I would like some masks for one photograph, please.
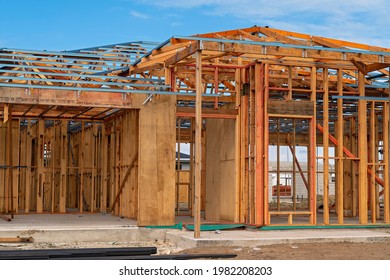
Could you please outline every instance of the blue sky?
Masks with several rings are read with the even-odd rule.
[[[270,27],[366,43],[390,48],[390,6],[388,1],[384,0],[369,1],[365,0],[314,0],[310,1],[296,0],[202,0],[195,1],[185,0],[83,0],[50,1],[46,0],[25,1],[20,0],[0,0],[1,13],[0,22],[0,47],[46,50],[66,50],[139,40],[152,41],[163,41],[174,35],[188,35],[215,31],[248,27],[255,25]]]

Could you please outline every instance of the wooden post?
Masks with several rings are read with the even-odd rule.
[[[115,185],[116,187],[116,178],[117,174],[116,167],[116,143],[117,131],[116,126],[116,122],[115,118],[113,122],[112,122],[110,138],[110,178],[110,198],[109,205],[110,205],[114,202],[114,198],[116,193]]]
[[[293,191],[292,189],[293,201],[293,210],[296,211],[296,166],[299,165],[298,161],[296,155],[296,121],[297,120],[293,119],[293,145],[292,147],[289,145],[291,151],[293,155],[293,174],[292,183]],[[298,164],[294,164],[297,162]]]
[[[250,223],[256,223],[255,207],[256,203],[255,199],[255,171],[256,173],[255,166],[255,129],[256,107],[255,96],[256,98],[255,91],[255,67],[251,66],[249,69],[250,89],[249,102],[249,151],[248,174],[248,182],[249,212],[248,214]],[[259,150],[262,148],[260,144]],[[262,152],[258,151],[260,155]]]
[[[359,163],[359,181],[358,185],[359,201],[359,222],[362,224],[367,224],[368,220],[367,193],[368,189],[367,188],[368,177],[367,172],[367,152],[368,148],[367,141],[367,104],[365,100],[360,99],[358,102],[358,141],[359,145],[358,154],[360,160]],[[358,73],[358,88],[359,96],[364,97],[365,95],[365,78],[363,73],[360,70]]]
[[[316,165],[316,108],[314,105],[314,110],[313,117],[310,119],[309,124],[310,127],[309,132],[310,141],[309,146],[309,169],[308,171],[310,175],[309,178],[309,187],[310,185],[309,192],[309,208],[311,212],[311,224],[316,224]],[[311,93],[310,100],[316,102],[316,67],[311,67]]]
[[[280,119],[278,118],[276,119],[277,123],[277,155],[276,153],[277,161],[277,178],[276,182],[277,190],[277,211],[278,211],[282,210],[280,208],[280,138],[279,134],[280,126]]]
[[[358,190],[357,192],[358,180],[357,169],[358,161],[356,165],[356,163],[352,161],[352,216],[355,217],[357,216],[358,200]],[[358,147],[357,136],[356,119],[357,118],[353,117],[350,122],[351,128],[351,145],[352,149],[351,152],[356,155],[357,154]]]
[[[194,238],[200,238],[201,214],[201,184],[202,180],[201,171],[201,150],[202,116],[202,55],[202,51],[198,50],[195,54],[196,58],[196,94],[195,117],[195,193],[194,234]]]
[[[325,225],[329,225],[329,89],[328,72],[328,68],[324,68],[323,79],[324,94],[323,97],[323,125],[324,129],[323,138],[323,156],[324,160],[323,167],[323,217]]]
[[[289,88],[287,100],[292,100],[293,91],[293,87],[292,70],[292,66],[288,66],[288,90]]]
[[[61,171],[60,180],[60,190],[59,205],[59,209],[60,213],[65,213],[66,211],[66,204],[67,182],[67,164],[68,146],[67,127],[68,122],[64,120],[62,120],[60,126],[61,126],[60,141],[60,146],[61,144],[60,151],[60,173]]]
[[[337,158],[336,187],[336,196],[338,224],[343,224],[344,211],[344,207],[343,203],[344,199],[344,189],[343,191],[344,183],[344,175],[343,156],[344,156],[343,152],[344,142],[343,144],[344,136],[344,130],[343,107],[343,101],[340,97],[337,101],[337,120],[338,118],[337,125],[337,137],[339,144],[336,148],[337,150]],[[337,85],[338,95],[341,96],[343,95],[343,76],[342,69],[337,69]]]
[[[263,162],[263,177],[264,175],[263,182],[263,212],[264,210],[263,217],[264,221],[263,222],[264,225],[268,225],[270,223],[269,210],[269,201],[268,203],[269,197],[269,166],[268,168],[269,157],[268,153],[269,147],[269,120],[268,109],[269,87],[269,64],[261,65],[260,72],[260,86],[264,89],[263,93],[264,97],[263,100],[264,122],[263,128],[264,138],[264,142],[263,155],[264,153]],[[264,85],[262,82],[264,76]]]
[[[80,173],[79,171],[80,176],[80,180],[79,197],[79,210],[81,214],[83,211],[83,201],[84,181],[84,163],[85,135],[84,128],[85,130],[85,122],[83,121],[80,123],[82,124],[81,129],[81,138],[79,148],[79,167]]]
[[[31,160],[32,152],[31,148],[32,144],[31,139],[31,125],[30,120],[27,120],[26,135],[26,163],[26,179],[25,184],[26,182],[25,193],[25,213],[29,213],[30,209],[31,199]]]
[[[390,138],[389,131],[390,133],[389,124],[390,126],[389,116],[390,112],[389,107],[389,102],[385,102],[383,109],[383,161],[384,165],[383,169],[384,179],[384,222],[389,225],[390,221],[390,195],[389,178],[390,174],[389,173],[390,169],[389,167],[390,161],[389,163],[390,157],[389,142]]]
[[[38,119],[38,143],[37,147],[38,161],[38,176],[37,197],[37,213],[42,213],[43,211],[43,200],[44,178],[44,163],[45,143],[44,136],[45,124],[44,120],[40,119],[39,121]]]
[[[190,121],[190,183],[188,197],[188,204],[189,212],[191,217],[194,217],[194,195],[195,197],[194,188],[195,184],[194,177],[195,179],[194,164],[194,118],[191,118]]]
[[[235,156],[234,154],[235,162],[235,171],[236,177],[235,175],[236,196],[237,198],[236,203],[236,212],[237,222],[243,222],[242,218],[242,196],[241,179],[243,174],[241,172],[241,161],[240,157],[241,153],[241,136],[242,138],[241,131],[241,117],[243,112],[241,106],[241,90],[242,86],[241,81],[241,75],[240,70],[238,67],[235,71],[235,77],[236,85],[235,89],[236,103],[236,108],[238,108],[238,114],[235,120]]]
[[[180,212],[180,175],[181,167],[180,169],[181,159],[180,155],[181,151],[181,120],[180,116],[177,120],[178,125],[177,134],[177,140],[178,146],[177,150],[176,169],[176,176],[177,174],[176,183],[176,211],[178,215]]]
[[[95,189],[97,185],[97,178],[96,180],[97,172],[98,160],[97,156],[98,144],[98,132],[97,127],[94,123],[92,129],[92,138],[91,136],[92,142],[92,159],[91,164],[92,162],[92,180],[91,184],[90,203],[90,211],[92,214],[95,210]]]
[[[264,67],[260,63],[256,63],[255,66],[254,80],[255,84],[255,140],[254,145],[255,151],[255,168],[254,172],[255,182],[254,186],[255,190],[254,192],[255,200],[254,211],[255,209],[255,224],[262,225],[264,224],[264,179],[264,135],[264,93],[264,76],[267,74],[260,70]]]
[[[14,217],[14,207],[13,174],[13,150],[12,129],[12,104],[7,104],[8,111],[7,130],[7,165],[8,165],[6,177],[6,188],[8,188],[9,192],[8,191],[10,198],[10,205],[11,219],[15,218]],[[8,196],[6,199],[9,200]]]
[[[108,143],[107,139],[108,137],[106,134],[106,126],[104,122],[102,124],[102,150],[101,148],[102,154],[102,160],[101,167],[102,165],[101,178],[101,193],[100,212],[102,213],[106,213],[107,205],[107,186],[108,180],[107,175],[108,147]]]
[[[249,109],[248,111],[249,96],[246,92],[245,95],[241,97],[242,101],[241,102],[241,145],[241,153],[240,157],[241,163],[241,177],[242,199],[242,206],[241,208],[242,222],[249,222],[249,191],[249,187],[248,160],[249,156],[248,136],[249,131],[248,128],[249,123],[248,120],[248,116]]]
[[[370,203],[371,217],[371,221],[372,223],[376,223],[376,194],[377,196],[376,189],[376,184],[375,180],[376,170],[376,153],[377,153],[376,149],[375,126],[375,101],[371,102],[370,111],[370,162],[371,164],[369,168],[371,169],[371,173],[369,186],[370,194]]]
[[[55,123],[52,128],[52,132],[50,144],[50,163],[51,167],[50,186],[50,190],[51,198],[50,209],[51,213],[54,213],[55,209],[55,163],[56,151],[55,146],[57,138],[56,135],[57,137],[56,129],[57,131],[57,126]]]

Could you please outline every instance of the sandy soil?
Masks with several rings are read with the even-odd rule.
[[[238,254],[235,259],[256,260],[390,260],[390,242],[351,243],[346,242],[344,243],[312,243],[290,244],[275,245],[261,246],[252,248],[230,247],[197,248],[184,250],[178,253],[197,254],[233,254]]]

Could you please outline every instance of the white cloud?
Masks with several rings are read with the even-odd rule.
[[[377,0],[374,2],[366,0],[342,1],[344,0],[281,0],[277,1],[261,0],[189,0],[185,1],[179,0],[139,0],[144,4],[165,8],[191,9],[201,7],[204,14],[223,17],[233,17],[245,20],[250,24],[267,25],[274,28],[294,31],[335,38],[382,46],[386,47],[390,47],[390,18],[390,7],[387,1],[383,0]]]
[[[135,17],[141,19],[149,19],[149,15],[135,11],[134,10],[129,12],[132,17]]]

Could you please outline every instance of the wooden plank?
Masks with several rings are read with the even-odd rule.
[[[60,169],[61,167],[60,174],[60,184],[59,189],[60,193],[59,202],[59,212],[61,213],[65,213],[66,211],[66,204],[67,184],[67,180],[68,176],[67,171],[67,166],[68,144],[68,138],[67,133],[68,121],[62,120],[60,126],[60,143],[61,147],[60,148]]]
[[[250,84],[249,103],[249,144],[248,142],[249,150],[248,175],[249,176],[248,180],[249,190],[249,222],[254,224],[256,222],[255,207],[256,203],[255,188],[255,172],[256,174],[255,165],[255,146],[256,134],[255,136],[256,128],[256,117],[255,86],[255,67],[251,66],[249,69],[249,80]],[[263,207],[259,205],[260,209]],[[259,150],[259,154],[261,153]]]
[[[389,151],[390,153],[389,146],[389,127],[390,123],[389,118],[390,111],[388,102],[385,102],[383,110],[383,159],[384,167],[383,165],[384,183],[383,187],[384,189],[384,222],[388,224],[390,223],[390,188],[389,183],[390,177],[389,179],[390,173],[389,175],[390,167],[389,169],[390,161],[389,163],[390,158]]]
[[[364,62],[381,61],[380,55],[372,54],[364,54],[356,52],[357,53],[346,53],[329,51],[324,48],[323,50],[311,49],[304,50],[296,48],[283,47],[279,46],[268,46],[266,47],[259,45],[239,44],[231,42],[202,42],[201,49],[207,51],[220,51],[222,50],[228,53],[237,53],[242,54],[242,53],[254,55],[258,57],[273,55],[280,57],[297,57],[302,58],[325,59],[348,62],[358,55],[360,60]],[[384,56],[382,61],[385,63],[390,63],[390,56]]]
[[[325,225],[329,225],[329,138],[329,90],[328,69],[324,67],[323,89],[324,87],[323,102],[323,121],[324,131],[323,136],[324,134],[323,143],[323,155],[324,159],[323,166],[323,217]]]
[[[92,128],[92,138],[91,136],[92,144],[92,158],[91,162],[92,166],[92,177],[90,197],[90,211],[92,214],[95,210],[95,203],[96,205],[95,196],[95,190],[97,186],[97,164],[98,166],[97,157],[97,150],[99,149],[98,144],[98,134],[97,125],[93,123]]]
[[[235,222],[242,222],[241,213],[242,196],[241,179],[242,175],[241,170],[241,161],[240,157],[241,153],[241,136],[242,138],[241,129],[242,131],[241,124],[241,116],[243,112],[240,110],[238,110],[238,114],[235,121],[235,142],[234,146],[235,154],[234,153],[235,161],[235,169],[234,171],[235,175],[236,199],[235,206],[236,212],[235,214],[236,218]],[[235,87],[236,91],[236,107],[239,108],[241,107],[241,97],[240,99],[242,85],[240,69],[235,69],[235,79],[236,83]],[[240,64],[242,62],[237,62]]]
[[[297,194],[297,188],[296,171],[296,167],[299,166],[298,157],[297,159],[296,152],[296,121],[297,120],[293,119],[293,143],[292,148],[290,144],[289,147],[292,154],[294,163],[293,164],[292,184],[293,188],[293,194],[292,192],[293,198],[293,210],[296,211],[297,205],[296,206]],[[302,178],[304,178],[303,172],[300,171]],[[308,187],[306,184],[306,188],[308,191]]]
[[[269,225],[270,221],[268,213],[269,211],[269,169],[269,125],[268,127],[269,121],[268,107],[269,91],[269,64],[261,64],[260,71],[258,79],[260,78],[260,88],[263,89],[263,103],[264,109],[263,107],[264,121],[263,129],[264,141],[263,152],[264,156],[263,167],[263,177],[264,175],[263,184],[263,225]]]
[[[309,134],[310,140],[309,153],[309,171],[308,169],[309,177],[309,184],[310,188],[309,195],[309,208],[312,213],[310,220],[311,224],[316,224],[316,210],[317,212],[316,205],[316,169],[316,130],[315,126],[316,122],[316,110],[314,107],[314,113],[312,117],[309,122]],[[311,71],[311,78],[310,82],[311,82],[310,86],[311,90],[310,100],[316,103],[317,94],[316,90],[317,82],[316,68],[312,66]]]
[[[359,201],[359,224],[367,224],[368,220],[368,211],[367,202],[368,188],[367,184],[368,180],[367,171],[368,166],[367,163],[367,152],[368,148],[367,141],[367,102],[364,100],[358,100],[358,140],[359,144],[358,155],[360,160],[358,169],[359,171],[359,181],[358,185]],[[363,73],[359,71],[358,76],[358,90],[361,97],[365,96],[365,87],[364,80],[365,78]]]
[[[5,167],[4,169],[0,169],[0,212],[5,213],[7,212],[7,208],[8,202],[7,198],[8,196],[8,187],[7,189],[8,183],[7,185],[5,180],[6,176],[7,170]],[[2,143],[6,143],[7,135],[7,124],[2,122],[0,122],[0,140]],[[0,164],[4,166],[8,165],[7,164],[6,153],[7,155],[6,145],[2,144],[4,145],[0,145]]]
[[[32,170],[31,165],[32,165],[31,161],[32,153],[33,153],[32,149],[31,128],[31,121],[27,119],[26,132],[26,144],[25,148],[26,152],[25,157],[26,161],[25,163],[27,167],[26,170],[26,176],[25,185],[26,183],[25,190],[25,213],[29,213],[31,204],[31,182]]]
[[[60,106],[70,106],[93,107],[98,107],[107,108],[111,107],[124,108],[132,108],[131,98],[124,99],[122,93],[85,91],[81,91],[78,93],[74,91],[49,89],[32,89],[28,92],[24,89],[19,88],[1,87],[0,90],[0,103],[21,104],[49,105]]]
[[[103,121],[102,126],[102,150],[101,154],[102,158],[101,167],[102,167],[101,176],[101,189],[100,212],[104,214],[106,213],[108,185],[107,171],[108,163],[108,157],[109,153],[108,148],[108,137],[106,134],[106,125]]]
[[[356,218],[358,211],[358,180],[359,182],[358,175],[358,171],[357,164],[353,163],[352,166],[352,216]],[[358,133],[356,118],[352,118],[350,123],[351,127],[351,140],[352,154],[357,154],[358,148],[358,136],[357,138]],[[344,153],[346,152],[343,149]]]
[[[196,91],[196,99],[195,108],[196,112],[195,121],[195,200],[194,223],[194,238],[200,238],[201,213],[201,203],[200,199],[201,195],[201,144],[202,122],[202,92],[203,94],[202,85],[202,51],[197,50],[196,53]]]
[[[249,155],[248,153],[249,149],[248,138],[249,131],[248,126],[249,128],[248,113],[248,106],[249,100],[247,95],[241,97],[241,153],[240,157],[241,161],[241,179],[242,197],[241,206],[241,222],[249,222],[248,208],[249,204],[249,178],[248,169]]]
[[[0,237],[0,243],[33,243],[34,241],[33,237]]]
[[[289,100],[285,100],[281,101],[277,100],[270,100],[267,102],[268,106],[268,113],[271,114],[276,114],[297,115],[302,115],[302,113],[304,113],[308,115],[313,115],[314,113],[314,107],[315,105],[313,101],[306,101],[298,100],[300,101]]]
[[[343,167],[344,162],[343,158],[344,136],[344,129],[343,106],[343,101],[340,97],[337,101],[337,138],[339,144],[336,149],[337,162],[336,181],[336,202],[337,206],[336,208],[338,220],[338,224],[344,224],[344,203],[343,205],[344,197],[344,165]],[[343,76],[342,69],[337,69],[337,83],[338,95],[341,96],[343,95]]]
[[[369,198],[370,202],[371,218],[371,223],[376,223],[376,203],[377,205],[376,198],[377,195],[376,190],[376,184],[375,180],[376,172],[376,154],[377,152],[376,147],[375,118],[375,102],[371,102],[370,109],[370,114],[369,121],[370,125],[369,127],[370,131],[369,138],[369,162],[371,166],[367,167],[371,169],[371,175],[369,179],[368,188]]]
[[[14,184],[13,180],[14,175],[13,164],[13,149],[14,151],[13,142],[13,137],[12,128],[13,124],[12,115],[12,104],[8,104],[8,111],[7,132],[7,162],[8,168],[6,176],[6,182],[7,182],[6,186],[9,190],[10,201],[9,210],[11,214],[11,219],[15,218],[14,217],[14,189],[13,184]]]
[[[288,93],[287,100],[292,100],[293,94],[293,83],[292,70],[292,66],[288,66]]]
[[[139,149],[138,182],[139,186],[138,215],[137,223],[139,226],[150,225],[171,225],[175,223],[175,149],[176,140],[175,138],[176,118],[176,96],[161,96],[158,100],[154,99],[153,102],[148,102],[140,109],[139,118]]]
[[[119,189],[121,182],[122,174],[121,170],[123,160],[122,151],[121,141],[123,136],[122,134],[123,130],[122,128],[123,120],[123,115],[121,115],[117,120],[115,123],[116,125],[115,130],[116,128],[115,143],[115,171],[116,169],[114,180],[115,180],[114,187],[114,191],[116,194],[119,190]],[[114,214],[116,215],[120,215],[120,209],[119,204],[116,204]],[[118,198],[121,199],[121,197]]]
[[[180,203],[179,199],[180,195],[180,183],[181,157],[181,141],[180,137],[181,133],[181,119],[179,118],[177,118],[178,127],[177,132],[178,133],[177,140],[177,151],[176,170],[176,176],[177,174],[176,181],[176,213],[180,213]]]
[[[302,41],[290,38],[281,34],[275,30],[263,27],[257,27],[259,28],[259,32],[263,33],[265,35],[273,38],[277,40],[276,41],[288,44],[297,45],[304,45],[307,43],[304,41]]]
[[[79,174],[80,178],[79,195],[79,212],[82,213],[84,209],[84,174],[85,148],[85,123],[83,120],[81,123],[81,137],[79,147]]]
[[[255,185],[255,189],[254,193],[255,197],[255,224],[264,225],[264,159],[264,127],[265,123],[264,114],[264,93],[263,89],[264,85],[263,77],[261,75],[261,69],[262,65],[256,62],[255,67],[254,79],[255,83]]]
[[[44,135],[45,124],[44,120],[39,119],[41,120],[38,120],[38,133],[37,158],[38,158],[37,162],[38,170],[37,174],[38,178],[37,195],[36,203],[37,203],[36,207],[37,213],[42,213],[43,211],[43,204],[44,172],[44,140],[45,142]]]
[[[193,54],[197,51],[199,50],[199,42],[197,41],[193,41],[195,42],[191,42],[188,46],[181,50],[176,52],[175,54],[164,60],[164,67],[167,68],[172,65],[184,59]],[[142,67],[142,64],[139,66]]]
[[[222,120],[212,119],[206,120],[206,163],[207,167],[206,178],[206,197],[205,220],[215,222],[220,222],[221,210],[221,199],[222,181],[221,158],[223,157],[221,154],[222,150],[220,146],[224,140],[221,139],[222,132],[220,131],[223,129]]]

